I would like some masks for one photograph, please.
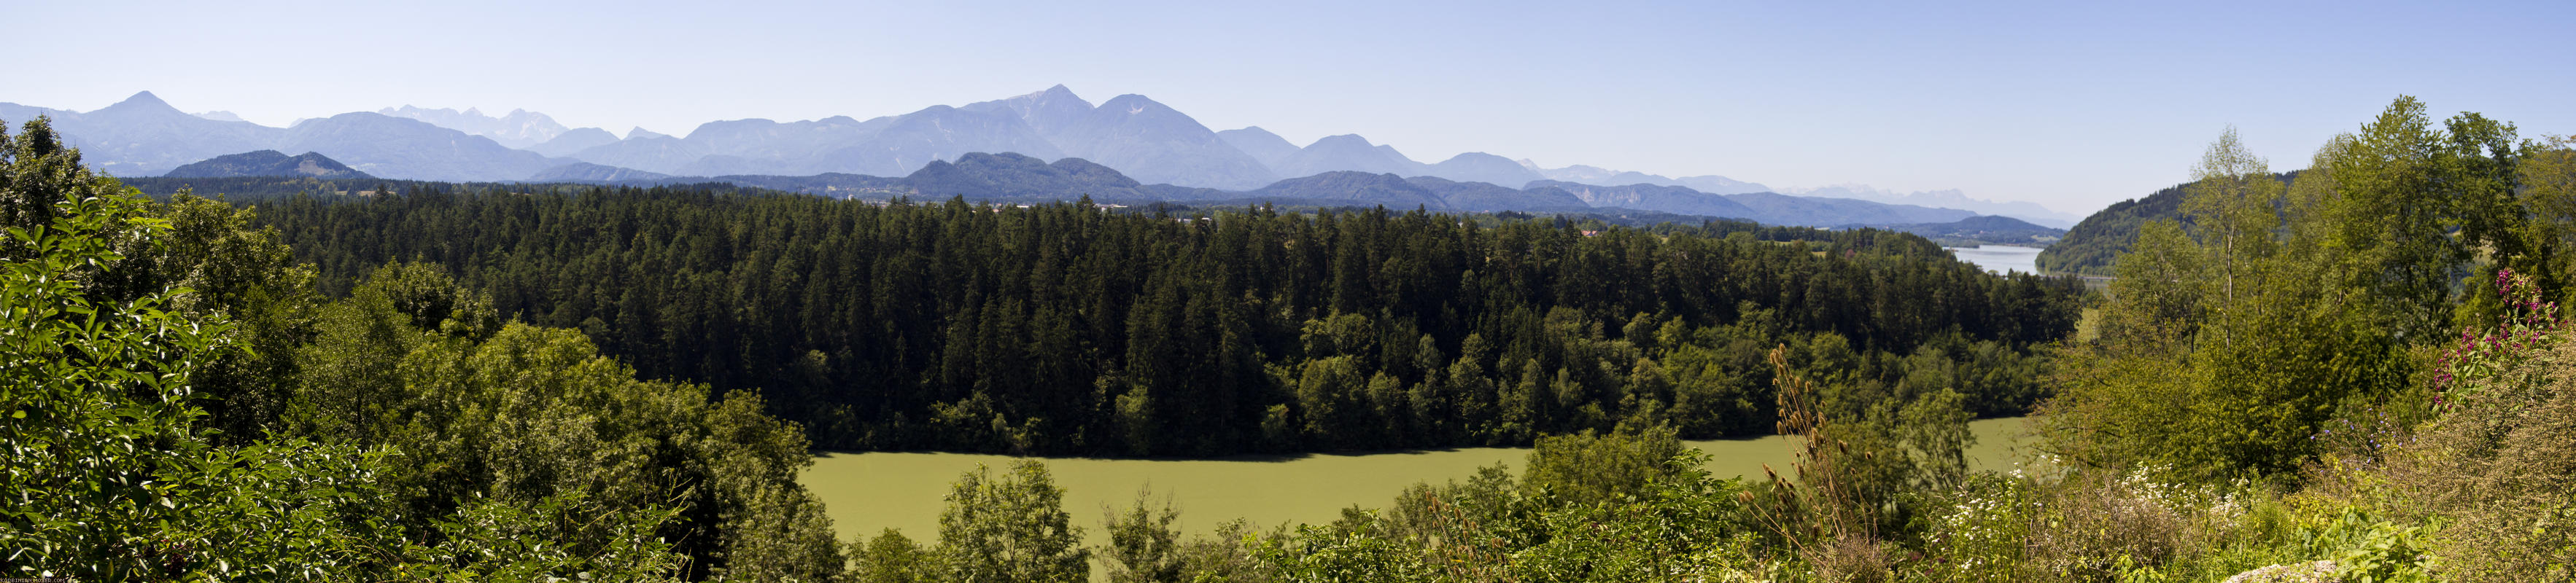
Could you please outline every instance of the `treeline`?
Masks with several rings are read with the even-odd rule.
[[[1881,382],[1940,382],[1969,394],[1976,413],[2018,412],[2040,395],[2028,346],[2069,332],[2080,288],[2070,281],[1988,275],[1917,236],[1870,230],[1832,232],[1726,223],[1649,231],[1537,219],[1479,223],[1462,217],[1378,210],[1295,215],[1259,208],[1205,215],[1105,212],[1087,202],[1019,207],[950,202],[880,204],[697,188],[513,190],[472,187],[413,187],[396,196],[297,196],[257,205],[259,224],[275,228],[317,272],[320,289],[338,296],[379,265],[410,261],[443,265],[507,316],[581,331],[647,377],[707,382],[722,390],[760,388],[777,413],[805,424],[819,446],[1104,454],[1175,454],[1529,443],[1537,435],[1670,422],[1693,438],[1766,432],[1772,420],[1762,351],[1782,342]]]

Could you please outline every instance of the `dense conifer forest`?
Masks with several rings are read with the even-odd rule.
[[[1987,379],[1961,388],[1978,414],[2018,413],[2038,396],[2028,348],[2070,331],[2080,289],[2065,281],[1987,275],[1917,236],[1868,230],[1833,232],[1724,223],[1656,232],[1529,218],[1486,227],[1460,216],[1380,210],[1303,215],[1252,208],[1210,213],[1109,213],[1086,202],[1031,206],[849,201],[692,188],[566,188],[536,192],[424,185],[381,196],[295,196],[256,203],[259,225],[277,229],[328,295],[342,295],[380,265],[412,261],[441,266],[489,298],[503,317],[581,331],[648,377],[707,382],[723,390],[760,389],[775,411],[806,426],[822,447],[1149,455],[1528,443],[1536,435],[1675,422],[1690,437],[1767,433],[1773,418],[1760,351],[1784,341],[1800,344],[1802,358],[1838,359],[1887,384],[1925,373]]]

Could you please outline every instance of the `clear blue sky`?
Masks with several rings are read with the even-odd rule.
[[[2329,135],[2358,127],[2400,93],[2422,97],[2439,116],[2467,110],[2518,123],[2524,136],[2576,132],[2576,2],[1872,2],[1506,2],[703,2],[137,2],[89,0],[10,5],[0,101],[88,111],[146,89],[187,111],[230,110],[261,124],[397,105],[542,111],[569,125],[684,133],[703,121],[757,117],[790,120],[845,115],[863,118],[1026,93],[1062,82],[1093,102],[1139,92],[1191,114],[1215,130],[1259,124],[1301,144],[1326,135],[1355,132],[1429,162],[1476,150],[1558,166],[1578,163],[1672,175],[1717,174],[1784,187],[1859,182],[1896,190],[1962,189],[1974,197],[2034,201],[2077,214],[2181,181],[2202,149],[2230,123],[2278,169],[2299,168]]]

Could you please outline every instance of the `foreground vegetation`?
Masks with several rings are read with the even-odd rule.
[[[2188,221],[2143,223],[2087,341],[2065,340],[2075,306],[2064,281],[1984,276],[1910,236],[1865,232],[1783,243],[1744,233],[1618,230],[1590,238],[1562,224],[1515,222],[1488,229],[1425,214],[1112,216],[1081,206],[862,205],[681,190],[559,194],[425,189],[363,201],[297,199],[263,214],[187,195],[156,203],[88,173],[40,119],[8,139],[0,179],[0,345],[1,570],[84,580],[653,580],[1076,581],[1098,563],[1113,581],[2212,580],[2251,570],[2343,581],[2576,581],[2576,380],[2558,309],[2576,269],[2576,156],[2565,139],[2516,143],[2512,126],[2464,113],[2436,127],[2421,104],[2404,97],[2285,184],[2228,133],[2212,146],[2178,204]],[[1046,467],[1032,462],[968,472],[954,485],[937,531],[837,541],[813,496],[794,481],[810,460],[808,432],[837,441],[1033,451],[1191,452],[1473,442],[1536,444],[1519,475],[1494,467],[1320,524],[1266,530],[1238,523],[1184,538],[1174,510],[1143,499],[1102,522],[1111,544],[1087,549]],[[1764,426],[1802,438],[1795,462],[1754,480],[1709,477],[1680,436]],[[2043,399],[2034,419],[2050,457],[2007,475],[1967,470],[1970,417]]]
[[[249,228],[250,212],[191,196],[156,205],[88,172],[40,119],[0,149],[0,261],[0,448],[0,492],[0,568],[11,578],[66,577],[81,581],[270,580],[831,579],[843,569],[840,550],[817,502],[793,480],[810,459],[802,431],[765,415],[758,396],[745,391],[714,400],[702,385],[637,380],[630,368],[600,354],[579,332],[502,322],[485,297],[422,265],[379,268],[344,299],[318,297],[311,267],[296,264],[274,234]]]

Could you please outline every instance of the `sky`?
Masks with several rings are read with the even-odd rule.
[[[1324,136],[1355,132],[1427,163],[1476,150],[1557,167],[1576,163],[1674,176],[1713,174],[1787,188],[1857,183],[1895,191],[1958,189],[1975,198],[2030,201],[2079,215],[2183,181],[2203,150],[2231,124],[2277,171],[2305,167],[2315,147],[2368,121],[2400,94],[2422,98],[2439,118],[2468,110],[2517,124],[2525,137],[2576,132],[2576,2],[1395,2],[651,2],[84,2],[13,3],[0,51],[17,56],[0,76],[0,101],[88,112],[146,89],[185,111],[226,110],[263,125],[401,105],[543,112],[571,127],[644,128],[677,136],[714,119],[870,117],[1018,95],[1062,83],[1095,104],[1124,93],[1145,94],[1219,130],[1257,124],[1302,145]]]

